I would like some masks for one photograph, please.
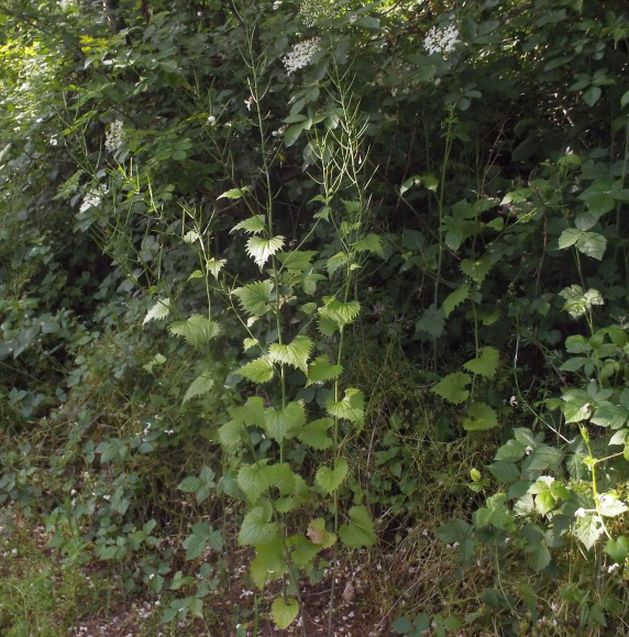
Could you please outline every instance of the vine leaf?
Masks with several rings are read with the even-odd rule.
[[[273,379],[274,373],[274,368],[268,356],[263,356],[257,358],[242,366],[236,372],[241,376],[252,382],[260,384],[266,383]]]
[[[334,441],[326,434],[334,422],[329,418],[321,418],[310,423],[305,426],[297,436],[300,441],[314,449],[321,450],[330,448]]]
[[[347,475],[349,468],[347,461],[341,458],[336,461],[334,468],[322,466],[318,469],[315,475],[315,483],[319,486],[321,490],[328,494],[331,494],[339,488]]]
[[[238,539],[240,545],[249,546],[257,546],[263,544],[269,544],[279,536],[279,528],[277,523],[270,521],[272,514],[272,506],[267,502],[253,508],[245,515],[239,532]]]
[[[485,403],[476,402],[471,404],[468,410],[468,417],[463,420],[463,427],[468,431],[478,431],[490,429],[498,426],[498,421],[496,411],[490,406]]]
[[[317,383],[322,383],[336,379],[343,373],[343,368],[341,365],[331,364],[326,356],[322,355],[313,361],[307,371],[307,386]]]
[[[299,606],[297,600],[293,598],[285,599],[282,597],[277,597],[272,603],[271,612],[274,622],[278,628],[284,630],[295,620],[299,612]]]
[[[276,441],[280,442],[286,438],[294,436],[298,430],[304,426],[306,419],[304,405],[300,402],[294,401],[287,404],[284,409],[267,408],[264,413],[264,426],[269,436]]]
[[[285,344],[273,343],[269,348],[269,359],[274,362],[291,366],[304,372],[304,374],[308,374],[308,367],[307,362],[313,347],[311,339],[305,336],[297,336],[291,343]]]
[[[431,390],[444,399],[453,404],[459,404],[464,402],[469,396],[469,392],[466,388],[471,381],[469,374],[460,372],[456,372],[447,375],[436,384]]]
[[[339,530],[339,534],[341,539],[345,545],[352,548],[356,548],[366,546],[372,546],[376,541],[376,535],[373,522],[366,507],[363,505],[351,507],[348,513],[349,518],[349,522],[343,525]]]
[[[332,417],[347,420],[357,425],[362,425],[364,417],[364,396],[360,390],[353,388],[347,388],[342,400],[335,402],[331,398],[326,404],[326,410]]]
[[[211,372],[206,370],[197,376],[192,382],[185,393],[182,402],[183,405],[193,398],[201,396],[209,392],[212,387],[214,386],[215,382]]]
[[[169,315],[170,311],[170,298],[165,298],[163,299],[159,299],[148,311],[143,321],[143,325],[151,321],[156,320],[163,320]]]
[[[197,314],[193,314],[188,319],[172,323],[169,328],[169,332],[173,335],[184,338],[189,344],[198,349],[202,349],[209,342],[221,334],[221,328],[219,324],[204,316]]]
[[[266,239],[256,236],[249,238],[246,244],[246,248],[247,254],[251,257],[261,270],[268,259],[281,249],[284,244],[284,237],[280,235]]]
[[[266,230],[266,226],[264,216],[260,214],[254,214],[253,216],[242,221],[237,224],[230,230],[230,234],[240,230],[248,234],[258,234]]]
[[[449,317],[453,310],[459,305],[469,298],[470,292],[469,284],[465,283],[450,294],[443,300],[442,308],[446,318]]]
[[[499,352],[495,347],[487,346],[482,348],[480,356],[469,361],[462,366],[467,370],[475,374],[483,376],[489,379],[493,378],[497,369],[499,361]]]
[[[287,567],[285,560],[283,558],[283,543],[280,537],[267,544],[258,545],[255,550],[256,554],[250,565],[250,571],[251,577],[254,583],[259,589],[263,589],[266,583],[280,578],[285,574]]]
[[[242,308],[247,314],[257,317],[262,316],[265,312],[268,305],[272,301],[273,287],[272,281],[268,280],[251,283],[233,290],[232,294],[237,297]]]

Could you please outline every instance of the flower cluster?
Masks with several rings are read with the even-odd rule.
[[[299,69],[304,68],[310,64],[314,56],[319,50],[320,38],[314,37],[294,45],[287,55],[282,60],[287,72],[289,75]]]
[[[106,134],[105,147],[109,152],[114,153],[120,148],[123,140],[123,124],[122,120],[117,119],[110,124]]]
[[[79,211],[81,214],[85,214],[89,210],[96,207],[100,206],[103,196],[107,194],[107,188],[103,186],[100,186],[93,188],[85,194],[80,206]]]
[[[321,0],[302,0],[299,11],[299,17],[303,25],[308,28],[313,26],[321,19],[325,17],[329,14],[329,7]]]
[[[426,35],[424,42],[424,47],[429,54],[439,53],[444,54],[452,52],[459,41],[459,31],[455,25],[451,24],[446,27],[440,28],[433,26]]]

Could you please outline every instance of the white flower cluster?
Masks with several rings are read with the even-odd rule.
[[[109,152],[113,153],[119,149],[123,140],[123,120],[117,119],[110,124],[106,134],[105,147]]]
[[[437,53],[444,54],[451,53],[459,42],[459,31],[455,25],[451,24],[446,27],[440,28],[433,26],[426,35],[424,42],[424,47],[429,54]]]
[[[325,17],[330,13],[329,8],[323,0],[302,0],[299,11],[299,17],[303,25],[308,28],[314,26],[321,18]]]
[[[79,210],[80,214],[84,214],[91,209],[100,206],[103,198],[107,193],[108,189],[104,186],[99,186],[92,189],[86,193],[81,203]]]
[[[287,72],[289,75],[299,69],[304,68],[310,64],[314,56],[319,50],[320,38],[314,37],[310,39],[305,40],[293,46],[289,52],[282,60]]]

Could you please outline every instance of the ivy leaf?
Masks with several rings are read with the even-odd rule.
[[[163,320],[169,315],[170,311],[170,298],[163,298],[165,299],[160,299],[150,308],[145,317],[143,321],[143,325],[151,321],[156,320]]]
[[[242,308],[249,315],[258,317],[264,314],[268,304],[272,302],[273,286],[272,280],[265,280],[252,283],[233,290],[232,294],[237,297]]]
[[[463,427],[468,431],[478,431],[490,429],[498,426],[497,414],[493,408],[485,403],[475,402],[470,405],[468,412],[468,417],[463,420]]]
[[[308,367],[307,362],[313,346],[311,339],[305,336],[297,336],[291,343],[285,344],[273,343],[269,348],[269,358],[272,362],[288,365],[301,370],[307,375],[308,373]]]
[[[298,600],[291,598],[286,600],[282,597],[278,597],[272,603],[271,612],[275,625],[282,630],[288,628],[296,618],[299,612]]]
[[[443,300],[442,309],[447,319],[455,308],[469,298],[470,292],[469,284],[465,283],[450,294]]]
[[[487,346],[482,348],[480,356],[465,363],[463,367],[474,374],[481,375],[489,379],[493,378],[497,370],[499,359],[499,351],[493,347]]]
[[[334,468],[322,466],[318,469],[315,475],[315,482],[319,488],[327,494],[331,494],[339,488],[347,475],[349,468],[347,461],[341,458],[336,461]]]
[[[264,417],[264,425],[268,435],[277,442],[281,442],[285,439],[293,436],[304,426],[306,419],[304,405],[300,402],[294,401],[287,404],[284,409],[269,408],[265,410]]]
[[[469,396],[469,392],[466,388],[472,380],[468,374],[460,372],[456,372],[447,375],[436,384],[431,390],[442,398],[453,404],[459,404],[464,402]]]
[[[263,356],[257,358],[242,366],[237,371],[237,373],[248,380],[255,383],[262,384],[271,381],[274,375],[274,367],[267,356]]]
[[[266,239],[262,237],[254,236],[248,239],[246,246],[247,254],[251,257],[261,270],[268,259],[283,247],[284,243],[284,237],[280,235]]]
[[[184,338],[189,344],[198,349],[202,349],[213,339],[221,334],[221,328],[219,324],[205,316],[197,314],[193,314],[187,320],[179,321],[172,323],[169,328],[169,332],[173,335]]]
[[[254,214],[253,216],[238,223],[230,230],[230,234],[237,231],[241,230],[248,234],[258,235],[266,230],[266,225],[264,216],[260,214]]]
[[[335,402],[331,398],[326,404],[326,409],[331,416],[335,418],[348,420],[353,423],[358,425],[362,425],[364,416],[364,396],[360,390],[353,388],[346,389],[344,397],[341,401]]]
[[[299,433],[297,437],[300,441],[314,449],[319,450],[323,450],[331,447],[334,441],[328,436],[327,432],[334,423],[330,418],[321,418],[306,425]]]
[[[269,503],[265,503],[252,509],[244,516],[238,537],[238,541],[240,545],[247,546],[257,546],[263,544],[268,544],[275,540],[279,535],[279,528],[277,523],[270,521],[272,514],[272,509]]]
[[[193,398],[201,396],[209,392],[214,385],[215,381],[211,372],[212,371],[204,371],[195,378],[190,385],[184,395],[182,402],[183,405]]]
[[[326,356],[322,355],[315,359],[308,368],[307,373],[307,386],[318,383],[322,383],[336,379],[343,373],[343,367],[340,365],[331,364],[328,360]]]
[[[376,535],[373,522],[365,506],[361,505],[351,507],[348,512],[349,519],[349,523],[343,525],[339,530],[339,534],[341,539],[345,545],[351,548],[357,548],[365,546],[372,546],[376,541]]]

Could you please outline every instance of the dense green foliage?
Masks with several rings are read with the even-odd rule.
[[[513,0],[340,3],[323,0],[239,2],[159,0],[51,1],[0,0],[0,503],[44,520],[54,549],[72,577],[83,568],[104,568],[124,594],[160,598],[163,624],[202,634],[261,634],[271,625],[317,635],[315,600],[325,593],[326,634],[332,635],[349,603],[362,612],[351,634],[520,635],[625,634],[627,595],[629,448],[629,186],[629,15],[622,1]],[[382,560],[393,578],[360,583],[356,573]],[[232,605],[226,583],[235,581],[255,591]],[[37,634],[18,616],[5,619],[15,635]],[[0,586],[0,619],[13,612]]]

